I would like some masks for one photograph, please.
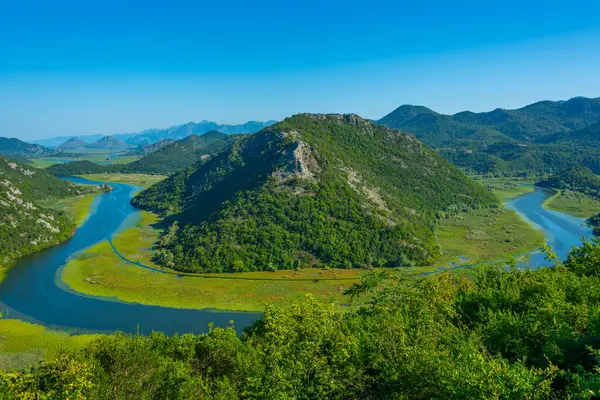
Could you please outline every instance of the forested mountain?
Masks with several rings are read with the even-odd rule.
[[[74,137],[69,139],[56,148],[59,150],[66,150],[83,149],[86,147],[87,143],[80,139],[81,138]]]
[[[0,265],[5,265],[8,261],[53,245],[65,240],[71,236],[75,228],[74,222],[63,213],[47,209],[39,204],[43,201],[47,201],[53,198],[60,198],[77,194],[77,189],[53,176],[45,171],[26,166],[0,156]]]
[[[201,158],[217,153],[229,146],[239,137],[235,136],[230,136],[217,131],[210,131],[200,136],[192,135],[168,145],[156,151],[149,154],[134,162],[120,166],[118,171],[133,173],[167,174],[177,171],[195,163]]]
[[[512,143],[517,142],[528,143],[540,141],[549,136],[585,128],[590,125],[600,122],[600,98],[592,99],[579,97],[564,101],[543,101],[515,110],[497,109],[491,112],[475,113],[466,111],[452,115],[443,115],[421,106],[401,106],[378,121],[379,124],[413,133],[419,139],[435,148],[448,146],[465,145],[474,146],[500,142]]]
[[[35,144],[27,143],[15,138],[10,138],[0,137],[0,154],[5,156],[12,157],[16,156],[23,157],[36,157],[51,156],[64,155],[63,152],[51,149]]]
[[[579,166],[577,167],[572,167],[552,176],[548,179],[537,183],[538,186],[555,189],[565,190],[570,190],[587,194],[595,197],[600,198],[600,176],[596,175],[588,168]]]
[[[134,197],[134,205],[170,216],[169,220],[175,222],[161,241],[160,257],[167,266],[190,271],[238,271],[292,268],[299,265],[325,264],[334,267],[349,267],[361,265],[406,265],[429,262],[437,257],[439,251],[435,241],[434,226],[439,216],[468,208],[495,205],[496,199],[487,189],[473,181],[411,135],[371,123],[355,115],[323,115],[301,114],[235,142],[231,148],[208,160],[203,160]]]
[[[115,151],[124,150],[131,147],[131,146],[124,142],[114,137],[110,136],[106,136],[101,139],[97,141],[90,144],[86,145],[86,148],[92,149],[96,149],[115,150]]]
[[[598,136],[600,124],[600,98],[592,99],[578,97],[563,102],[542,101],[516,110],[506,110],[498,109],[485,113],[462,112],[454,115],[443,115],[421,106],[402,106],[378,121],[379,123],[415,134],[421,140],[440,151],[445,157],[456,165],[472,173],[519,174],[541,175],[558,172],[566,168],[577,165],[584,165],[600,173],[598,158],[600,151]]]

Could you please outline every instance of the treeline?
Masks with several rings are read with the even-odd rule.
[[[597,242],[587,242],[572,252],[565,264],[558,263],[552,268],[524,270],[502,266],[480,268],[472,280],[447,273],[428,277],[407,279],[379,273],[367,275],[346,293],[353,297],[359,297],[367,304],[353,311],[340,312],[309,297],[286,309],[269,307],[260,320],[238,337],[233,329],[212,329],[208,334],[167,337],[159,332],[147,337],[118,334],[99,339],[80,351],[66,352],[28,372],[6,372],[0,376],[0,392],[5,398],[98,399],[355,399],[559,399],[593,399],[600,395],[600,247]]]

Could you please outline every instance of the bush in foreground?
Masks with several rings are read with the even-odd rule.
[[[288,309],[268,308],[263,317],[240,337],[231,329],[213,329],[207,334],[168,337],[157,332],[147,337],[120,334],[104,337],[80,351],[66,353],[26,373],[4,373],[0,380],[0,398],[51,399],[233,399],[237,398],[306,399],[383,398],[387,399],[470,398],[490,399],[523,398],[538,399],[559,398],[590,399],[600,394],[600,243],[587,242],[573,252],[564,264],[557,262],[556,267],[529,271],[497,266],[479,270],[473,279],[445,274],[430,277],[406,279],[389,275],[369,275],[349,291],[354,296],[369,296],[368,305],[343,314],[309,297]]]

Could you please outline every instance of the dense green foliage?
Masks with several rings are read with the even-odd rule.
[[[97,340],[81,351],[69,351],[27,373],[5,373],[0,376],[0,392],[5,398],[100,399],[350,399],[549,399],[553,398],[592,399],[600,395],[600,245],[589,242],[574,251],[563,265],[535,270],[521,270],[500,266],[483,268],[470,280],[446,274],[408,279],[373,272],[348,291],[351,296],[362,296],[368,303],[356,311],[339,313],[309,297],[288,309],[268,308],[260,319],[239,338],[232,329],[212,329],[208,334],[167,337],[157,332],[147,337],[118,334]]]
[[[73,161],[65,163],[59,163],[46,168],[46,171],[56,176],[64,177],[67,176],[72,176],[86,174],[94,174],[110,172],[118,172],[118,170],[121,166],[116,164],[106,165],[102,165],[86,160],[81,161]]]
[[[470,172],[481,174],[508,175],[542,175],[557,172],[576,165],[585,165],[600,174],[600,99],[574,98],[565,102],[542,101],[514,111],[498,109],[485,113],[462,112],[454,115],[442,115],[424,107],[402,106],[383,118],[378,122],[384,125],[413,133],[418,138],[439,151],[454,164]]]
[[[46,169],[56,176],[68,176],[86,174],[111,173],[121,173],[168,174],[180,170],[195,163],[201,159],[220,152],[229,147],[241,136],[237,135],[226,135],[217,131],[212,131],[200,136],[192,135],[181,140],[164,146],[148,153],[140,159],[127,164],[118,164],[102,165],[87,161],[75,161],[51,166]]]
[[[75,195],[80,193],[80,189],[60,180],[43,170],[37,169],[0,157],[0,266],[11,260],[56,244],[67,239],[72,235],[75,228],[74,222],[64,213],[49,209],[41,205],[51,200]]]
[[[589,168],[578,166],[580,167],[572,167],[552,176],[548,179],[537,183],[537,185],[542,187],[561,190],[570,190],[586,194],[600,199],[600,176],[595,175]]]
[[[156,150],[136,161],[121,166],[121,172],[130,173],[165,174],[180,170],[195,163],[202,157],[217,153],[223,150],[232,144],[239,136],[231,136],[215,131],[211,131],[200,136],[192,135]]]
[[[244,271],[284,269],[317,264],[346,268],[363,265],[402,266],[430,262],[439,255],[434,233],[437,220],[444,215],[471,208],[495,204],[495,197],[484,187],[474,182],[412,136],[371,123],[354,115],[297,115],[235,143],[230,149],[209,160],[203,161],[176,174],[138,195],[133,201],[135,206],[161,213],[178,223],[178,231],[171,235],[165,234],[160,246],[159,259],[164,265],[186,271]]]

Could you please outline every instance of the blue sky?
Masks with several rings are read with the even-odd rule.
[[[296,112],[353,112],[369,118],[379,118],[402,104],[421,104],[449,114],[465,109],[483,111],[498,107],[515,108],[542,99],[565,99],[578,95],[600,98],[600,2],[588,0],[576,2],[506,0],[501,2],[467,1],[252,1],[54,1],[0,0],[0,136],[13,136],[26,139],[63,135],[132,132],[205,119],[237,124],[249,120],[281,119]]]

